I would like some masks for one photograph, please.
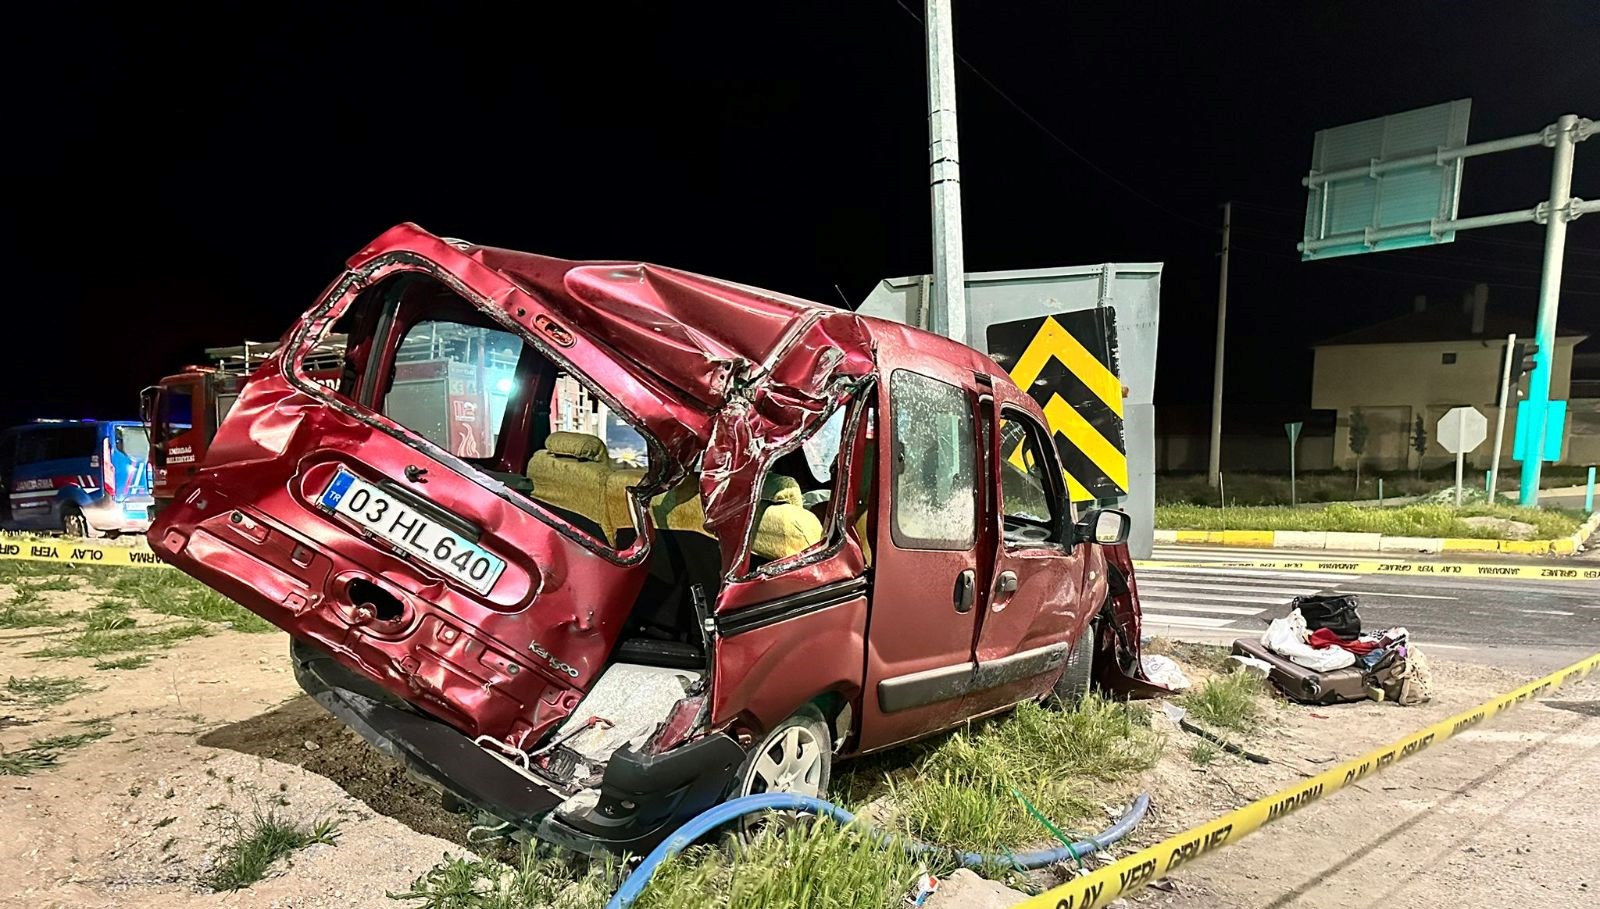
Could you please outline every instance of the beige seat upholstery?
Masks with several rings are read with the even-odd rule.
[[[802,491],[797,481],[788,476],[769,474],[763,485],[759,515],[751,550],[754,555],[767,559],[776,560],[796,555],[821,542],[823,535],[822,525],[818,518],[804,507]]]
[[[755,533],[751,545],[752,554],[765,560],[777,560],[798,554],[822,541],[823,535],[822,523],[803,506],[802,492],[797,482],[789,476],[769,474],[763,486]],[[710,536],[704,525],[704,512],[698,489],[698,478],[690,477],[673,489],[654,498],[651,503],[652,517],[657,527],[670,530],[698,532]]]
[[[541,502],[580,515],[599,525],[604,524],[606,479],[611,470],[607,451],[603,441],[592,435],[564,432],[552,432],[547,438],[545,447],[535,452],[528,463],[527,474],[533,485],[532,497]]]

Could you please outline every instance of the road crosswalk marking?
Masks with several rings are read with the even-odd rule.
[[[1269,619],[1281,613],[1294,598],[1323,591],[1348,578],[1344,575],[1236,567],[1220,564],[1213,567],[1192,565],[1183,567],[1141,567],[1135,572],[1145,628],[1151,634],[1162,635],[1164,628],[1188,631],[1212,631],[1236,637],[1257,635]],[[1185,547],[1181,552],[1182,562],[1211,561],[1222,563],[1238,556],[1225,552],[1210,553]],[[1154,558],[1178,560],[1178,556],[1159,550]]]

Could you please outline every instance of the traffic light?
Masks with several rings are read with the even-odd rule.
[[[1516,389],[1519,397],[1524,397],[1523,382],[1536,366],[1535,356],[1539,350],[1537,343],[1517,341],[1510,349],[1511,363],[1510,384],[1512,388]]]

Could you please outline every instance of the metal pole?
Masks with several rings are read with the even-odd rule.
[[[1499,390],[1499,399],[1492,458],[1487,489],[1487,498],[1492,505],[1495,501],[1502,453],[1504,430],[1508,405],[1510,376],[1513,366],[1511,361],[1516,340],[1515,332],[1507,336],[1502,377]]]
[[[1594,501],[1596,481],[1596,466],[1589,466],[1587,473],[1587,484],[1585,498],[1584,512],[1587,514],[1592,514],[1594,510]]]
[[[1224,369],[1224,357],[1231,229],[1231,200],[1223,205],[1223,225],[1221,259],[1219,283],[1213,384],[1212,419],[1208,465],[1208,482],[1213,488],[1220,484],[1220,456]]]
[[[933,271],[933,304],[930,308],[928,329],[963,343],[968,343],[964,270],[952,21],[949,0],[927,0],[925,10],[929,127],[929,156],[934,256]]]
[[[1524,506],[1537,506],[1544,451],[1544,444],[1560,291],[1578,118],[1569,113],[1560,117],[1556,124],[1550,198],[1547,212],[1546,239],[1535,340],[1538,350],[1534,357],[1535,367],[1530,375],[1527,412],[1537,423],[1532,433],[1519,425],[1518,430],[1525,442],[1519,501]]]
[[[1463,492],[1464,451],[1456,453],[1456,479],[1455,502],[1456,507],[1460,508],[1462,504]]]

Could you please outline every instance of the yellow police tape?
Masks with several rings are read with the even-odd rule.
[[[1600,565],[1581,567],[1487,563],[1454,563],[1419,561],[1340,559],[1269,559],[1232,558],[1214,561],[1178,560],[1143,560],[1136,562],[1136,569],[1246,568],[1357,574],[1386,574],[1431,577],[1449,576],[1456,577],[1555,580],[1600,580]]]
[[[0,559],[80,564],[89,564],[131,567],[167,567],[144,545],[133,546],[111,545],[84,540],[64,538],[47,538],[9,533],[0,535]]]
[[[1310,779],[1287,787],[1273,794],[1018,904],[1016,909],[1094,909],[1137,890],[1200,857],[1228,846],[1254,831],[1336,791],[1471,728],[1507,710],[1585,676],[1600,665],[1599,653],[1472,709],[1425,728],[1394,743],[1334,767]]]

